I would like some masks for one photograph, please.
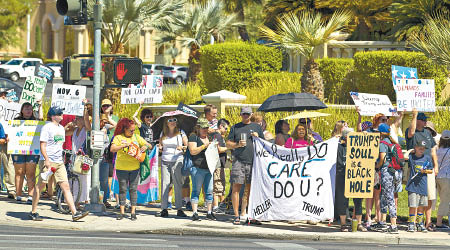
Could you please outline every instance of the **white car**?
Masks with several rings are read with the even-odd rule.
[[[181,66],[168,66],[163,68],[163,73],[164,79],[165,81],[169,81],[175,83],[180,84],[187,81],[188,69],[187,67]]]
[[[54,78],[61,78],[62,76],[62,69],[63,65],[59,63],[50,63],[45,65],[50,68],[54,71]]]
[[[162,71],[165,66],[161,64],[143,64],[143,75],[163,75]]]
[[[9,61],[5,64],[0,65],[0,77],[8,78],[12,80],[12,81],[16,81],[20,79],[21,78],[25,78],[29,76],[33,76],[35,71],[35,67],[38,63],[42,63],[42,60],[38,58],[14,58]]]

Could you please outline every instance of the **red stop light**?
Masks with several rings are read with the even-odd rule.
[[[126,85],[131,84],[139,84],[142,79],[142,60],[138,58],[116,58],[114,61],[114,82],[120,84]]]

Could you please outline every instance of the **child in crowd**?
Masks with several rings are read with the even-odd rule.
[[[432,173],[433,166],[433,162],[430,155],[424,155],[426,142],[422,140],[418,140],[414,147],[414,154],[409,156],[409,161],[410,175],[405,189],[408,191],[408,205],[409,207],[408,232],[412,232],[416,231],[428,232],[423,221],[424,217],[423,213],[428,204],[427,189],[427,174]]]

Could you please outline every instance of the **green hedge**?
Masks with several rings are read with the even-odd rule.
[[[349,94],[348,93],[353,90],[354,86],[350,73],[353,69],[354,63],[353,59],[349,58],[325,58],[317,60],[319,67],[320,73],[324,81],[324,92],[326,101],[330,103],[339,103],[343,104],[352,102]]]
[[[439,99],[441,90],[446,84],[448,74],[448,70],[444,67],[435,64],[422,53],[417,52],[395,51],[375,51],[371,52],[359,52],[354,55],[354,68],[353,77],[355,81],[356,87],[355,91],[367,93],[384,94],[388,95],[392,102],[397,99],[392,84],[391,65],[394,65],[417,68],[419,78],[426,79],[435,79],[436,99]]]
[[[203,46],[200,51],[201,55],[200,61],[206,86],[209,92],[212,92],[224,89],[237,92],[241,89],[250,85],[254,74],[258,72],[279,72],[282,65],[282,55],[281,51],[275,48],[252,43],[238,42],[229,42]]]

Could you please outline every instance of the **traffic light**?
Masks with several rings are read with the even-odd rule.
[[[67,25],[83,25],[87,24],[88,19],[87,8],[87,0],[57,0],[56,5],[57,10],[60,15],[65,16],[64,20],[64,24]]]
[[[75,59],[68,57],[66,57],[63,62],[62,74],[63,82],[67,84],[72,84],[81,80],[80,67],[81,69],[81,63],[79,59]]]
[[[114,82],[118,84],[126,85],[131,84],[139,84],[142,80],[142,60],[138,58],[116,58],[114,61]]]

